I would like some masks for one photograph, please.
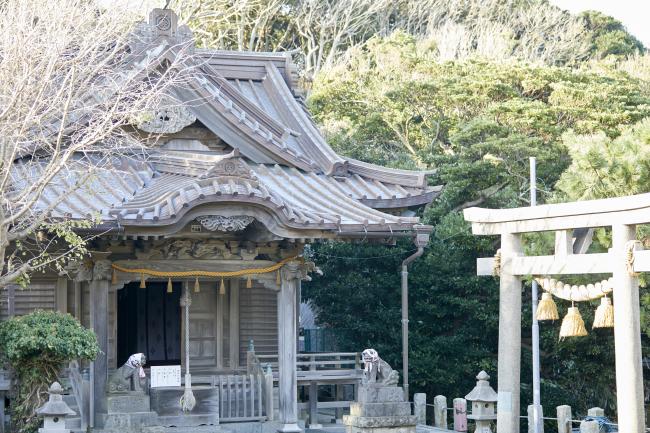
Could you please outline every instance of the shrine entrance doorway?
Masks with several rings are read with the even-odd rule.
[[[167,282],[147,282],[146,288],[139,288],[139,282],[133,282],[124,286],[117,294],[117,365],[121,366],[131,354],[143,352],[147,358],[147,366],[168,365],[179,365],[181,361],[181,311],[179,302],[182,291],[182,283],[174,281],[172,293],[167,293]]]

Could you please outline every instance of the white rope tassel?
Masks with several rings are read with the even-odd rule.
[[[191,304],[191,300],[189,291],[186,284],[184,297],[181,301],[185,309],[185,362],[186,369],[185,376],[185,388],[183,396],[180,399],[180,405],[183,412],[187,412],[192,411],[196,404],[196,400],[193,394],[191,380],[189,358],[189,308]]]

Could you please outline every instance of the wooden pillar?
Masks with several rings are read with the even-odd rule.
[[[111,271],[111,262],[103,259],[95,261],[93,269],[92,279],[89,283],[90,293],[91,322],[92,328],[97,338],[98,345],[100,350],[96,358],[93,362],[93,387],[95,399],[94,404],[94,408],[95,414],[106,412],[106,391],[108,375],[108,302]]]
[[[323,427],[318,421],[318,384],[315,380],[309,383],[309,429],[322,429]]]
[[[239,364],[239,298],[240,280],[234,280],[230,281],[229,317],[229,364],[230,368],[237,368]]]
[[[67,313],[68,311],[67,305],[68,303],[67,291],[68,287],[68,278],[59,276],[57,279],[56,288],[56,295],[55,300],[56,310],[62,313]]]
[[[278,431],[285,433],[302,431],[297,424],[297,384],[296,361],[297,350],[296,345],[296,296],[301,275],[300,262],[290,262],[281,270],[281,286],[277,296],[278,335],[279,393],[279,420],[282,425]]]
[[[224,367],[223,363],[224,355],[223,357],[224,347],[224,304],[226,301],[226,295],[220,293],[220,282],[218,282],[217,289],[216,294],[217,292],[217,308],[216,317],[217,315],[216,332],[217,341],[216,354],[217,359],[216,361],[218,370]]]
[[[522,248],[519,234],[501,234],[501,258],[499,304],[498,374],[497,432],[498,433],[519,433],[520,397],[521,322],[522,286],[521,279],[513,275],[512,262],[512,257],[522,255]]]
[[[82,303],[81,298],[82,291],[81,286],[81,282],[75,280],[73,281],[74,293],[74,315],[81,323],[82,319],[81,307]]]
[[[636,239],[636,233],[635,226],[615,225],[612,229],[612,250],[614,257],[614,270],[613,274],[614,284],[613,296],[614,310],[614,325],[617,399],[618,421],[619,431],[629,433],[640,433],[645,431],[645,420],[641,347],[639,288],[638,278],[628,273],[626,244]]]
[[[11,284],[7,286],[7,313],[9,318],[13,318],[15,315],[15,299],[16,285]]]

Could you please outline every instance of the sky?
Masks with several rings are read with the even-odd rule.
[[[550,0],[550,3],[574,13],[578,13],[587,10],[596,10],[611,16],[621,21],[628,31],[643,43],[646,47],[650,47],[650,27],[648,20],[650,17],[650,0]]]

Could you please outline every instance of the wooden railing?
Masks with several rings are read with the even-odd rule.
[[[297,370],[298,382],[341,383],[356,383],[361,377],[362,372],[360,354],[355,352],[334,352],[330,353],[306,353],[298,355],[296,364]]]
[[[353,384],[361,378],[361,362],[360,353],[356,352],[326,352],[322,353],[298,353],[296,365],[298,382],[310,382],[314,381],[323,382],[339,382],[346,381]],[[277,354],[267,355],[255,354],[255,359],[264,369],[266,365],[270,365],[274,375],[277,379],[277,371],[278,367],[277,358]]]
[[[224,422],[247,421],[257,421],[266,419],[265,407],[263,401],[264,397],[263,390],[264,377],[260,374],[242,374],[240,375],[224,375],[214,376],[214,381],[213,386],[217,387],[219,391],[220,411],[220,421]]]

